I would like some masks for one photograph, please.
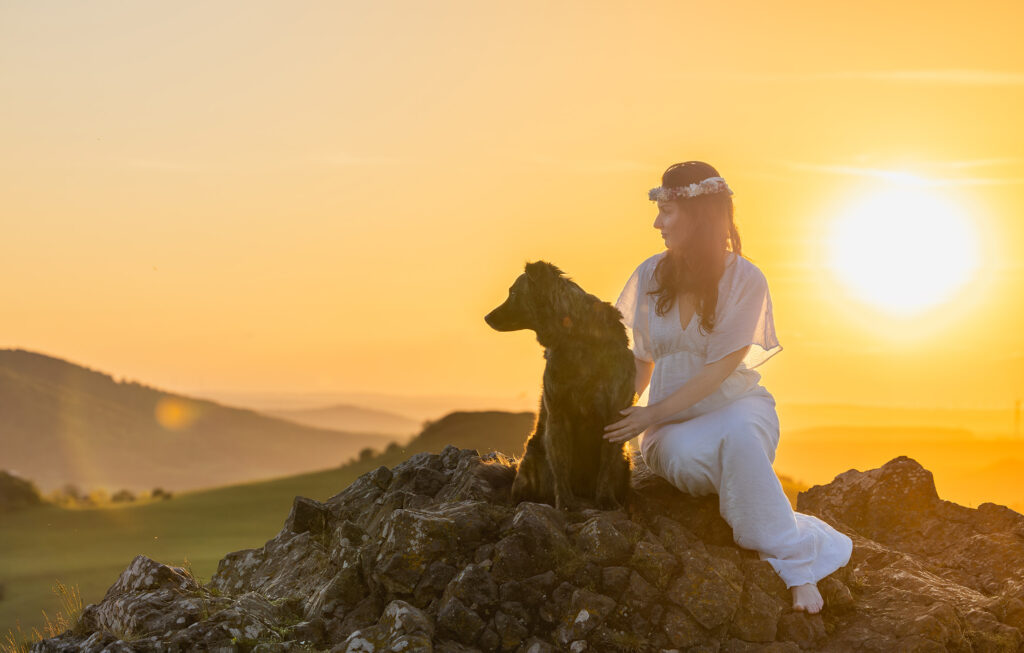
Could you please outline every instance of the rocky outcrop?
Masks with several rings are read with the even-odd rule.
[[[821,517],[854,539],[851,563],[819,582],[826,606],[815,615],[793,610],[791,593],[766,561],[733,543],[731,529],[719,516],[717,496],[694,498],[680,492],[634,460],[632,512],[591,510],[565,514],[546,504],[507,502],[515,468],[503,456],[448,446],[440,454],[419,453],[392,469],[379,466],[324,503],[297,496],[281,532],[261,548],[228,553],[210,582],[202,586],[185,571],[137,556],[99,603],[87,606],[74,629],[36,644],[32,651],[294,651],[512,651],[526,653],[601,651],[1020,651],[1024,646],[1024,516],[990,503],[973,510],[938,499],[930,472],[903,456],[867,473],[852,469],[799,495],[799,510]]]

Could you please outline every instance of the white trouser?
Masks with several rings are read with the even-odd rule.
[[[718,493],[721,517],[732,527],[736,545],[759,552],[760,559],[770,563],[788,587],[815,582],[847,564],[852,552],[852,540],[819,518],[794,511],[772,466],[779,441],[780,428],[774,398],[765,391],[744,395],[717,409],[685,421],[657,425],[646,431],[640,445],[645,462],[654,473],[665,478],[682,491],[694,496]]]

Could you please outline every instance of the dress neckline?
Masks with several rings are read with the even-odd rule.
[[[688,330],[698,315],[698,313],[695,306],[692,314],[690,319],[685,327],[682,326],[681,319],[679,313],[679,301],[677,297],[675,312],[675,318],[674,322],[678,325],[682,331]]]
[[[681,318],[679,314],[679,301],[677,297],[674,315],[673,323],[679,326],[680,331],[684,332],[688,331],[694,322],[698,317],[698,312],[696,307],[695,307],[690,319],[684,328],[681,322]],[[724,267],[722,276],[724,279],[725,273],[738,257],[735,253],[730,251],[731,252],[727,252],[727,257],[731,257],[730,261]]]

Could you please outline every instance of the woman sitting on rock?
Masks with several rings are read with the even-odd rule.
[[[767,280],[759,268],[741,255],[740,239],[733,218],[732,190],[712,166],[695,160],[670,166],[662,176],[662,185],[649,191],[649,199],[657,202],[658,213],[653,226],[660,231],[667,249],[644,260],[632,274],[616,303],[633,340],[638,395],[650,384],[649,402],[622,410],[625,417],[605,428],[607,439],[619,443],[640,435],[640,451],[649,469],[691,496],[718,493],[721,515],[732,528],[736,544],[758,552],[761,559],[769,562],[793,593],[793,608],[817,614],[824,604],[816,582],[849,563],[853,540],[816,517],[794,512],[772,467],[781,432],[774,398],[760,382],[761,375],[753,369],[781,350],[775,331]]]

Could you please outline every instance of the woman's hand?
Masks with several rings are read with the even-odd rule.
[[[633,405],[619,412],[625,414],[624,418],[604,428],[605,432],[603,438],[611,442],[622,443],[640,434],[656,421],[655,413],[651,406],[639,406]]]

